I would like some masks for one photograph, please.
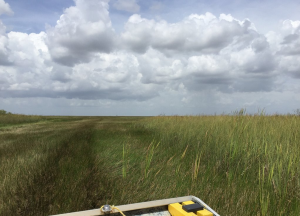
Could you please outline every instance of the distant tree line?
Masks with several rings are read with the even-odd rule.
[[[13,114],[10,112],[8,112],[2,109],[1,111],[0,109],[0,115],[4,115]]]

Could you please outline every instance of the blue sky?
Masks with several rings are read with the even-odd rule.
[[[248,18],[255,23],[259,30],[264,31],[274,30],[270,27],[276,28],[280,20],[289,19],[294,20],[299,18],[299,13],[300,3],[294,0],[281,1],[281,0],[258,1],[234,0],[236,1],[204,0],[191,0],[187,1],[183,0],[173,0],[149,1],[141,0],[136,2],[141,6],[139,13],[148,18],[160,17],[169,21],[170,22],[176,22],[193,13],[201,14],[206,12],[210,12],[214,14],[219,14],[221,13],[230,14],[237,18],[241,19]],[[30,33],[34,32],[37,33],[45,30],[45,24],[54,25],[65,9],[75,4],[73,0],[54,0],[50,1],[42,0],[6,0],[14,12],[14,16],[10,16],[2,17],[2,21],[11,29],[15,31],[20,31]],[[110,7],[111,19],[118,28],[122,29],[123,25],[132,13],[124,11],[117,10],[112,6],[115,1],[110,1]],[[150,9],[155,5],[156,9]]]
[[[46,23],[50,25],[55,25],[60,16],[65,8],[69,7],[75,3],[71,0],[53,0],[49,1],[39,0],[10,0],[6,1],[14,12],[14,16],[6,16],[2,18],[2,20],[10,30],[23,32],[30,33],[35,32],[33,33],[38,33],[41,31],[45,31],[45,25]]]
[[[299,13],[300,3],[296,1],[216,1],[184,0],[160,1],[126,0],[74,0],[55,0],[51,1],[37,0],[0,0],[0,108],[16,113],[54,115],[155,115],[164,114],[171,115],[229,113],[244,107],[252,114],[263,108],[269,113],[291,113],[300,107],[300,18]]]

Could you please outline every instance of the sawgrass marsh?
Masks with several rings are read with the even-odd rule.
[[[237,115],[201,116],[167,116],[145,117],[77,117],[6,115],[0,115],[0,215],[49,215],[97,208],[106,203],[117,205],[189,195],[196,195],[221,215],[300,215],[300,117],[296,115]]]

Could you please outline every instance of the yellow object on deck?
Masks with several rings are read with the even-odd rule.
[[[213,216],[213,214],[209,211],[205,209],[202,210],[198,211],[197,212],[197,216]]]
[[[192,201],[184,201],[186,202],[182,202],[182,206],[187,205],[194,204],[194,202]]]
[[[168,206],[168,210],[172,216],[209,216],[213,216],[213,213],[212,213],[206,209],[201,210],[197,211],[197,215],[196,214],[192,212],[188,212],[183,209],[182,206],[186,205],[196,204],[192,201],[186,201],[181,203],[183,204],[177,203],[169,204]]]
[[[168,210],[172,216],[196,216],[196,214],[187,212],[186,211],[182,209],[182,205],[178,203],[176,203],[168,205]]]

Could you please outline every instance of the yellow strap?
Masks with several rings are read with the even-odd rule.
[[[114,206],[112,206],[113,208],[111,209],[116,209],[124,216],[126,215],[118,208]]]
[[[112,210],[115,209],[119,211],[123,216],[126,216],[120,209],[114,206],[110,206],[110,207]],[[102,209],[104,206],[104,205],[100,207],[100,211],[102,211]]]

